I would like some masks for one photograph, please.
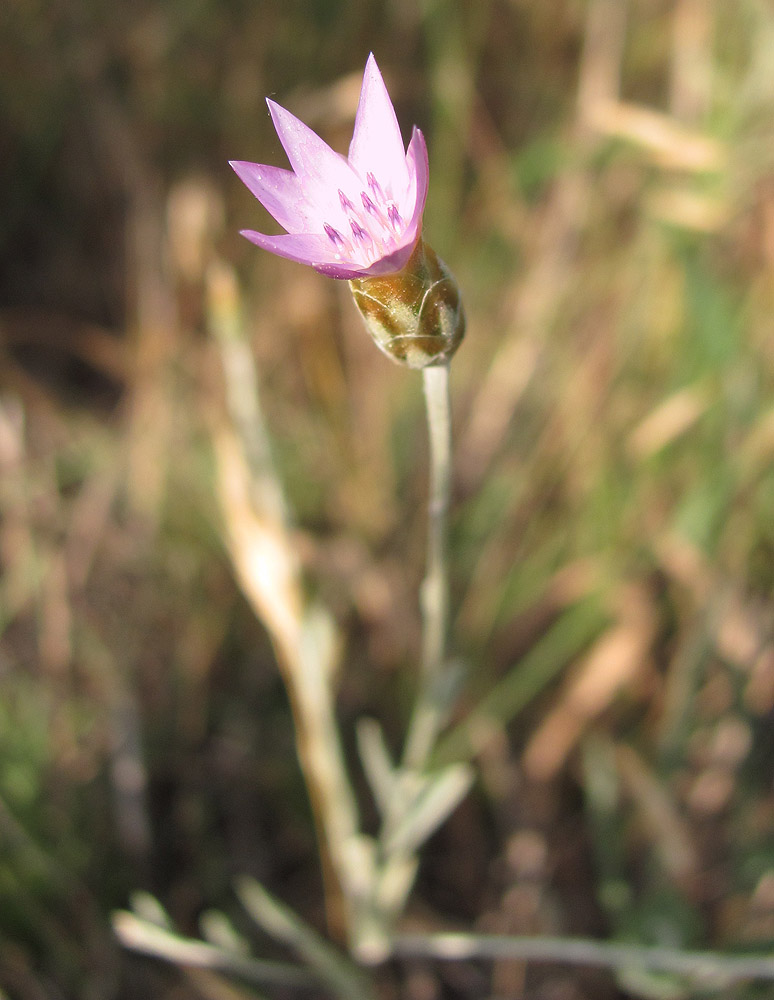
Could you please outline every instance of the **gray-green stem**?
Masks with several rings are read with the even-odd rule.
[[[422,368],[429,437],[430,482],[428,505],[427,566],[420,597],[423,621],[422,656],[420,686],[407,738],[404,756],[404,766],[417,770],[422,769],[431,752],[445,713],[444,673],[448,624],[447,519],[451,474],[451,426],[448,363]]]

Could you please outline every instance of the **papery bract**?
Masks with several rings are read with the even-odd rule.
[[[406,152],[394,110],[375,59],[370,55],[366,66],[348,159],[337,153],[303,123],[271,99],[267,103],[277,132],[293,170],[241,161],[230,163],[240,178],[287,233],[273,236],[245,229],[242,234],[257,245],[276,254],[307,265],[336,279],[357,279],[392,274],[404,268],[420,238],[422,218],[427,192],[429,171],[426,144],[421,131],[415,127]]]
[[[350,286],[354,300],[364,320],[367,329],[377,346],[394,361],[411,368],[419,369],[448,363],[464,337],[465,318],[456,282],[446,266],[421,237],[404,268],[394,274],[350,280]]]

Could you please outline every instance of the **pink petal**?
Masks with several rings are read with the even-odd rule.
[[[420,226],[428,192],[429,178],[429,163],[426,143],[422,132],[415,125],[406,158],[406,164],[415,189],[415,200],[412,215],[408,223],[406,232],[416,234]]]
[[[320,231],[323,227],[324,220],[311,204],[306,201],[303,183],[293,172],[271,166],[243,161],[230,161],[231,166],[246,186],[284,229],[291,233],[298,233]]]
[[[271,100],[266,100],[278,135],[294,171],[302,182],[308,201],[324,212],[339,205],[338,191],[343,190],[350,197],[360,189],[361,183],[343,156],[334,151],[314,132],[289,112]]]
[[[408,183],[403,140],[393,106],[375,59],[371,53],[366,66],[348,159],[364,180],[369,172],[374,172],[385,193],[391,198],[398,199],[402,197]]]
[[[253,231],[244,230],[240,233],[256,245],[277,255],[314,268],[319,271],[333,277],[347,279],[363,275],[363,269],[337,253],[327,236],[312,234],[295,234],[272,236]]]

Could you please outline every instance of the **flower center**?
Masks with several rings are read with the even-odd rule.
[[[354,262],[367,266],[396,250],[404,223],[396,203],[387,197],[373,173],[369,172],[366,177],[368,191],[360,190],[361,206],[357,206],[342,190],[338,189],[339,201],[346,220],[349,225],[349,232],[343,232],[328,223],[324,223],[324,231],[337,250],[336,257],[340,259],[345,256]]]

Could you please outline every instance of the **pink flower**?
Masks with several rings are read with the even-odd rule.
[[[315,133],[281,106],[267,99],[272,119],[293,170],[241,161],[230,162],[238,176],[287,233],[275,237],[246,229],[242,234],[258,246],[339,279],[354,279],[391,274],[403,269],[419,239],[429,177],[426,143],[420,130],[415,127],[406,153],[394,109],[372,53],[366,65],[348,159],[335,152]]]

